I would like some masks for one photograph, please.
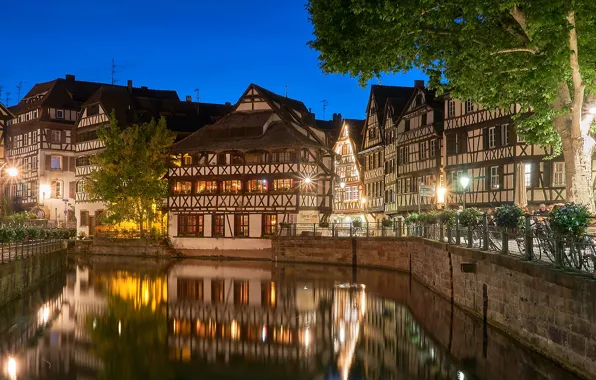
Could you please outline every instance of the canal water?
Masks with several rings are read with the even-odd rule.
[[[278,265],[267,263],[188,261],[164,262],[131,259],[86,261],[75,259],[69,263],[67,272],[48,280],[42,287],[0,309],[0,361],[4,377],[21,379],[248,379],[369,380],[426,379],[481,380],[524,379],[540,380],[577,379],[556,364],[527,349],[455,307],[406,275],[385,271],[302,265]]]

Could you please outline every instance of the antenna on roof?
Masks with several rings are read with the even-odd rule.
[[[114,85],[118,82],[117,78],[115,78],[116,70],[115,60],[112,57],[111,68],[111,84]]]
[[[289,88],[286,84],[285,89],[286,91],[285,96],[287,99],[288,97],[288,88]]]
[[[6,95],[5,100],[6,98],[5,105],[7,106],[9,105],[9,101],[11,100],[10,94],[11,96],[11,92],[6,92]]]
[[[196,102],[198,103],[200,100],[200,92],[199,88],[195,88],[197,89],[194,89],[194,91],[196,94]]]
[[[323,105],[323,120],[325,120],[325,113],[328,103],[328,101],[327,100],[323,100],[321,101]]]
[[[17,92],[17,103],[20,102],[20,95],[21,93],[22,85],[27,83],[21,80],[17,86],[16,87],[18,91]]]

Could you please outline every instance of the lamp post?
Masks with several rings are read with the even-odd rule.
[[[467,208],[466,207],[466,194],[467,188],[469,184],[470,180],[470,178],[466,176],[462,176],[459,181],[460,181],[460,185],[462,186],[463,192],[463,209]]]

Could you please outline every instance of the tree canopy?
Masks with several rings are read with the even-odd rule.
[[[344,73],[359,77],[362,83],[382,73],[396,73],[418,68],[429,77],[429,87],[448,89],[455,96],[463,99],[470,98],[487,107],[517,104],[534,111],[533,116],[518,123],[518,130],[526,137],[528,142],[559,146],[559,136],[553,128],[552,119],[557,114],[553,106],[557,98],[559,83],[572,84],[572,71],[570,63],[569,14],[574,13],[577,32],[581,73],[589,91],[594,91],[596,40],[596,2],[588,0],[577,1],[529,0],[524,1],[480,0],[422,0],[418,1],[400,0],[387,1],[369,0],[310,0],[308,7],[315,30],[316,39],[309,44],[319,51],[322,69],[327,72]]]
[[[108,217],[112,222],[129,221],[136,221],[143,232],[144,222],[151,219],[154,215],[154,210],[160,206],[162,201],[167,195],[168,187],[163,177],[167,172],[169,157],[169,148],[174,141],[176,135],[167,129],[166,121],[163,117],[158,121],[153,120],[149,123],[137,124],[125,128],[121,128],[112,112],[110,125],[99,129],[97,133],[99,141],[104,145],[105,149],[91,158],[91,163],[97,166],[97,170],[91,173],[87,179],[85,188],[92,200],[105,202]]]

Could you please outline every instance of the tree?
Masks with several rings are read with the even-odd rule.
[[[361,84],[383,73],[396,73],[418,68],[429,77],[429,87],[442,91],[446,89],[455,97],[462,99],[471,98],[486,107],[508,107],[512,104],[520,104],[524,113],[515,118],[517,132],[529,143],[552,147],[555,155],[564,153],[568,201],[584,204],[594,210],[591,162],[594,141],[589,134],[594,117],[588,111],[593,107],[587,100],[594,94],[596,74],[595,58],[596,48],[596,3],[591,0],[443,0],[389,0],[380,2],[375,0],[310,0],[308,7],[316,39],[308,44],[319,52],[323,71],[347,74],[359,77]]]
[[[167,183],[163,178],[167,171],[169,156],[169,148],[174,141],[176,135],[167,129],[165,118],[140,125],[135,125],[122,129],[118,125],[113,111],[109,127],[102,127],[97,132],[99,141],[105,146],[104,150],[91,158],[91,163],[97,166],[97,170],[91,173],[87,179],[85,187],[92,200],[105,202],[109,221],[116,222],[129,220],[137,223],[143,237],[144,224],[155,216],[155,210],[167,195]]]

